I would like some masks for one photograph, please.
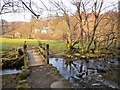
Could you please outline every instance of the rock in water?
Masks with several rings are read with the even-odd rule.
[[[82,78],[82,76],[86,73],[84,72],[80,73],[79,73],[75,75],[74,74],[74,78],[78,79]]]
[[[94,83],[91,85],[96,86],[100,86],[100,83]]]

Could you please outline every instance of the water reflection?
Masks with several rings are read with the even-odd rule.
[[[67,79],[76,73],[78,73],[78,69],[76,68],[74,68],[73,61],[68,60],[64,60],[60,58],[57,58],[60,60],[58,60],[54,58],[50,58],[49,63],[50,61],[50,65],[51,64],[58,69],[62,77],[65,77],[63,78]]]
[[[116,62],[117,62],[117,59],[113,59],[112,62],[113,63],[113,61],[116,63],[113,64],[110,63],[108,65],[106,62],[98,60],[92,60],[92,59],[87,61],[85,60],[79,60],[73,61],[69,60],[65,60],[61,58],[50,58],[49,60],[50,64],[51,64],[58,69],[58,70],[63,78],[67,79],[71,83],[77,88],[84,87],[86,87],[90,85],[92,86],[92,84],[95,85],[92,83],[96,83],[94,82],[99,80],[97,80],[97,77],[101,78],[99,76],[100,74],[98,73],[102,71],[106,72],[106,71],[111,69],[109,68],[115,65],[116,67],[118,64]],[[83,84],[83,85],[80,84],[84,83]],[[100,86],[102,87],[101,84]]]
[[[80,73],[85,72],[86,75],[88,71],[87,68],[87,64],[84,62],[79,61],[81,60],[77,61],[65,60],[60,58],[54,59],[56,58],[51,58],[50,60],[50,64],[51,64],[58,69],[60,73],[63,77],[67,79],[74,76],[75,74],[79,74]]]

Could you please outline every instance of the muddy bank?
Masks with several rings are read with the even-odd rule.
[[[2,88],[16,88],[18,80],[17,75],[15,74],[11,74],[13,75],[3,75],[2,78]]]
[[[30,88],[31,86],[30,82],[26,79],[29,77],[30,73],[30,71],[23,71],[21,72],[16,74],[12,74],[2,75],[2,86],[3,90],[5,88]]]
[[[103,76],[104,80],[105,79],[109,81],[113,81],[119,85],[117,86],[120,86],[120,77],[119,79],[120,75],[120,66],[115,67],[111,68],[112,69],[106,72],[100,74]],[[119,88],[120,88],[120,87],[119,87]]]

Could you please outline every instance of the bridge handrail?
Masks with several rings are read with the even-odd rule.
[[[42,44],[39,40],[38,42],[38,46],[40,47],[38,47],[41,54],[47,62],[48,65],[49,63],[49,44],[43,43]]]

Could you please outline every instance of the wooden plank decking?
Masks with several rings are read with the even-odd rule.
[[[30,67],[31,66],[35,66],[44,65],[45,63],[45,62],[39,54],[39,53],[34,51],[36,50],[34,49],[30,50],[27,50],[28,58],[28,66]]]

